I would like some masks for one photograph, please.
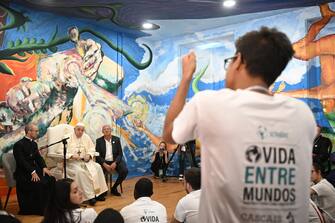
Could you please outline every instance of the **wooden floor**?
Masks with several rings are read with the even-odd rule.
[[[151,198],[163,204],[167,208],[168,218],[169,222],[174,212],[175,207],[179,199],[185,195],[186,193],[184,189],[183,182],[179,181],[175,178],[168,178],[167,182],[162,182],[161,180],[148,177],[153,181],[154,187],[154,194]],[[110,194],[106,197],[106,201],[102,202],[97,202],[94,208],[98,213],[104,209],[110,207],[119,210],[126,206],[134,201],[133,194],[134,186],[136,182],[140,177],[127,180],[123,182],[123,193],[121,197],[111,196]],[[27,216],[17,215],[18,211],[18,205],[16,195],[11,195],[8,205],[6,209],[9,212],[13,214],[24,223],[37,223],[41,221],[43,217],[37,216]]]

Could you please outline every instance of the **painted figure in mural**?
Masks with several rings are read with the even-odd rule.
[[[63,122],[74,124],[81,120],[89,125],[87,132],[95,138],[103,124],[100,120],[106,120],[111,124],[117,119],[131,112],[131,108],[113,95],[123,81],[123,69],[117,69],[117,78],[121,72],[122,77],[114,82],[111,77],[111,67],[119,66],[106,56],[103,55],[100,44],[91,39],[81,40],[80,34],[87,33],[104,42],[111,49],[125,57],[128,62],[139,70],[144,69],[150,65],[152,60],[152,52],[148,46],[144,44],[149,53],[148,61],[141,63],[137,62],[128,52],[116,45],[105,35],[89,28],[70,28],[68,35],[58,36],[58,25],[55,30],[49,39],[21,36],[14,41],[9,38],[0,50],[0,75],[0,80],[6,83],[0,90],[2,96],[7,95],[0,103],[0,152],[9,150],[14,143],[24,135],[24,125],[31,122],[36,122],[40,126],[39,138],[45,134],[47,127]],[[34,22],[27,15],[0,3],[0,11],[7,15],[7,19],[0,28],[1,36],[12,29],[21,28],[25,31],[25,26],[28,21]],[[70,41],[75,44],[75,48],[56,53],[59,46]],[[101,123],[98,125],[91,125],[91,123]],[[48,56],[48,52],[54,53]],[[75,104],[76,100],[81,102]],[[128,143],[129,138],[125,137]]]
[[[334,73],[335,61],[335,34],[327,35],[322,37],[318,39],[315,39],[320,32],[329,22],[335,15],[335,11],[331,10],[328,4],[320,5],[320,11],[322,18],[311,25],[306,35],[301,39],[293,44],[293,48],[295,51],[294,57],[301,60],[307,61],[315,57],[320,57],[321,75],[321,82],[320,86],[308,89],[293,91],[289,91],[286,93],[294,97],[305,98],[307,97],[310,98],[320,99],[326,113],[334,112],[335,106],[335,77]]]
[[[106,120],[110,123],[118,118],[130,112],[130,107],[125,104],[115,96],[92,82],[96,78],[99,68],[103,62],[103,55],[100,44],[90,39],[84,40],[78,40],[79,36],[72,37],[77,29],[73,27],[70,31],[70,36],[76,44],[77,48],[54,54],[40,60],[38,67],[38,76],[36,81],[24,77],[20,83],[13,87],[7,92],[6,99],[0,106],[0,118],[2,123],[7,123],[11,127],[11,131],[4,134],[0,139],[3,148],[8,147],[14,141],[19,139],[23,133],[23,123],[32,121],[38,124],[42,128],[39,136],[43,136],[48,126],[50,126],[51,122],[61,115],[64,110],[71,109],[73,105],[73,101],[79,89],[83,92],[91,107],[96,107],[83,115],[83,122],[89,123],[93,115],[96,119],[102,117],[101,119]],[[89,134],[93,133],[97,134],[95,130],[88,129]],[[70,116],[68,122],[72,117]]]
[[[67,155],[70,159],[66,162],[67,173],[67,177],[75,180],[83,191],[84,200],[88,200],[90,205],[94,205],[97,200],[102,201],[106,200],[104,199],[105,193],[108,189],[103,172],[101,166],[97,163],[92,160],[95,154],[95,148],[93,143],[90,137],[85,133],[84,134],[85,128],[82,123],[78,123],[74,129],[74,133],[71,134],[68,143]],[[62,154],[62,149],[56,153]]]
[[[121,184],[128,174],[128,170],[125,162],[123,159],[123,153],[119,137],[112,135],[112,130],[110,125],[103,125],[102,130],[103,136],[96,140],[96,152],[100,153],[96,158],[96,162],[100,164],[104,172],[108,172],[111,173],[116,171],[118,173],[118,177],[114,184],[111,188],[111,194],[118,196],[122,195],[117,191],[117,187]]]
[[[75,50],[69,50],[64,52],[53,54],[52,56],[42,59],[39,64],[37,81],[25,78],[19,84],[13,87],[7,92],[6,99],[6,103],[1,111],[3,117],[7,118],[6,122],[12,122],[14,127],[14,131],[3,136],[0,140],[12,140],[22,135],[22,123],[27,122],[26,118],[28,118],[42,127],[40,135],[44,134],[47,128],[53,120],[63,112],[67,107],[72,106],[73,99],[77,92],[78,88],[78,82],[76,76],[79,72],[84,76],[90,77],[97,72],[97,69],[102,61],[102,57],[100,45],[91,40],[86,40],[87,50],[82,58]]]
[[[163,141],[164,141],[162,137],[158,136],[157,136],[150,131],[143,123],[141,120],[137,119],[136,118],[133,122],[134,126],[140,131],[141,131],[146,134],[153,144],[157,147],[159,147],[160,143]],[[172,144],[166,143],[166,147],[168,151],[172,151],[178,148],[178,144]]]
[[[14,175],[16,182],[16,188],[18,201],[20,210],[18,214],[27,215],[33,214],[38,215],[43,215],[45,206],[48,200],[50,189],[55,180],[52,176],[39,152],[37,144],[34,140],[36,140],[38,135],[38,126],[29,123],[25,128],[25,137],[14,144],[13,152],[16,162],[16,169]]]

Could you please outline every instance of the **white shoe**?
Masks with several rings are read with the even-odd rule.
[[[183,180],[184,176],[181,174],[180,174],[178,179],[181,181]]]

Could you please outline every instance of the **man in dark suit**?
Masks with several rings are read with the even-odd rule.
[[[16,182],[16,189],[18,201],[20,209],[19,214],[25,215],[25,214],[29,215],[33,214],[38,215],[44,215],[44,208],[48,200],[50,188],[56,179],[50,175],[51,174],[47,168],[45,163],[39,152],[37,144],[34,140],[37,139],[38,133],[37,125],[29,124],[25,127],[26,136],[14,144],[13,152],[16,162],[16,169],[14,175]]]
[[[121,184],[128,174],[128,170],[126,164],[122,158],[123,154],[121,146],[119,137],[113,136],[111,133],[111,127],[108,125],[103,125],[102,130],[103,136],[96,140],[96,151],[99,152],[99,156],[96,157],[96,161],[102,166],[104,172],[111,172],[115,171],[118,173],[118,177],[114,184],[111,188],[111,194],[118,196],[122,196],[117,190],[117,186]]]

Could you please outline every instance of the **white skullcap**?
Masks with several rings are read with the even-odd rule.
[[[76,127],[85,127],[85,126],[82,122],[78,122],[75,126]]]

